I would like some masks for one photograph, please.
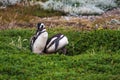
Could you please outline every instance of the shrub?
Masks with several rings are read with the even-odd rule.
[[[0,2],[4,5],[2,6],[8,5],[12,5],[17,3],[21,1],[22,0],[0,0]]]
[[[118,6],[119,8],[120,6],[120,0],[115,0],[115,2]]]
[[[79,42],[78,40],[74,46],[75,47],[74,50],[75,52],[73,53],[78,54],[83,53],[87,51],[93,51],[91,50],[98,51],[104,51],[109,53],[114,52],[120,51],[120,31],[114,31],[106,30],[108,31],[104,30],[106,31],[98,31],[86,32],[80,35],[80,37]]]
[[[114,7],[116,7],[116,3],[114,1],[116,0],[50,0],[42,4],[42,7],[45,9],[51,9],[55,10],[60,11],[71,14],[72,15],[88,14],[101,14],[105,11]]]

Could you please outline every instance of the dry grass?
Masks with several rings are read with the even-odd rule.
[[[73,17],[74,16],[70,17],[60,16],[61,15],[63,14],[57,14],[60,12],[47,11],[41,10],[40,7],[37,6],[23,7],[20,5],[14,5],[16,6],[11,6],[5,9],[0,10],[0,29],[9,29],[18,27],[23,28],[34,27],[36,23],[41,22],[45,23],[46,26],[51,27],[63,26],[70,27],[74,27],[80,30],[85,30],[102,29],[120,29],[120,25],[115,23],[111,23],[111,20],[114,19],[120,21],[120,9],[118,8],[119,9],[115,9],[111,11],[109,11],[107,12],[102,15],[98,16],[89,16]],[[43,17],[37,17],[41,15]],[[49,16],[53,16],[54,17],[49,17]],[[37,11],[39,12],[34,12]],[[59,15],[59,16],[55,16],[58,15]],[[42,11],[39,11],[40,10]]]
[[[9,7],[5,9],[0,10],[0,20],[1,24],[0,22],[0,28],[4,29],[8,28],[12,28],[17,27],[17,24],[21,24],[24,25],[30,22],[32,22],[30,21],[34,19],[33,16],[27,15],[24,14],[24,10],[23,7],[19,6],[12,6],[10,7]]]

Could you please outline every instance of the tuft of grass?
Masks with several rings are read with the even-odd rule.
[[[80,35],[80,38],[78,42],[76,42],[75,46],[75,48],[76,46],[75,51],[78,51],[78,54],[83,52],[86,51],[90,51],[88,50],[92,51],[91,50],[99,51],[104,50],[108,52],[108,53],[120,51],[120,31],[105,30],[101,30],[97,31],[94,31],[85,33]]]
[[[102,30],[103,31],[82,32],[78,31],[71,28],[55,28],[53,29],[51,28],[46,29],[48,30],[49,36],[51,36],[57,33],[62,33],[67,36],[69,40],[69,44],[66,48],[68,49],[68,54],[72,56],[55,54],[47,55],[41,55],[33,54],[29,49],[29,40],[31,36],[35,33],[35,29],[16,29],[0,31],[0,79],[3,80],[3,79],[8,80],[6,79],[12,80],[16,80],[14,79],[21,80],[47,80],[49,79],[54,80],[52,79],[58,80],[62,79],[71,80],[109,80],[109,79],[114,80],[119,80],[120,78],[119,73],[120,75],[120,63],[119,65],[120,59],[120,50],[118,48],[120,43],[119,40],[120,39],[119,35],[120,31]],[[106,47],[110,45],[110,49],[115,49],[115,51],[111,51],[110,53],[107,52],[105,47],[102,48],[105,50],[99,49],[101,50],[95,50],[100,48],[96,44],[97,44],[100,45],[103,40],[103,43]],[[83,44],[87,44],[87,47],[84,47]],[[89,44],[92,42],[93,43],[94,42],[95,44]],[[113,46],[110,44],[114,44]],[[83,50],[82,52],[79,50]]]

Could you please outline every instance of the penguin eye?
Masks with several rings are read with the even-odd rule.
[[[44,25],[43,23],[38,23],[37,25],[38,29],[36,30],[40,31],[43,30],[45,26]]]

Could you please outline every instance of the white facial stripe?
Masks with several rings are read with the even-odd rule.
[[[44,24],[42,23],[40,24],[44,26]]]
[[[45,26],[42,22],[40,26],[41,27],[42,25],[44,29],[45,27]]]

